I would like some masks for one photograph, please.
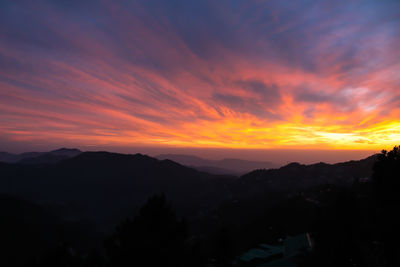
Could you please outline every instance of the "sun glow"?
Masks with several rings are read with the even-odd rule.
[[[195,8],[176,13],[162,2],[157,12],[145,3],[125,4],[107,1],[98,5],[95,13],[66,12],[62,7],[47,6],[45,2],[33,8],[51,16],[32,11],[27,4],[8,9],[0,28],[0,143],[47,143],[95,146],[99,145],[122,146],[138,145],[194,147],[253,148],[371,149],[389,148],[400,143],[399,43],[398,17],[386,15],[396,9],[383,5],[384,12],[370,12],[368,6],[360,3],[338,5],[341,20],[318,2],[312,9],[296,6],[297,13],[276,1],[263,10],[257,2],[247,1],[239,10],[213,2],[214,12],[199,24],[183,23]],[[14,18],[23,13],[29,24],[19,25]],[[203,6],[201,1],[192,4]],[[153,14],[161,11],[167,14]]]

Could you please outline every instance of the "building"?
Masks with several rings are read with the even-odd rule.
[[[260,244],[257,248],[253,248],[244,253],[238,257],[237,266],[275,267],[296,267],[297,265],[293,260],[293,258],[306,252],[311,251],[312,247],[312,243],[310,237],[308,233],[304,233],[296,236],[289,236],[284,240],[282,245],[278,246],[273,246],[266,244]]]

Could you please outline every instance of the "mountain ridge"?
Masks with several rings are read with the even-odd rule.
[[[183,165],[170,160],[161,160],[142,154],[121,154],[102,151],[98,152],[83,152],[78,155],[50,164],[0,163],[0,193],[29,200],[35,203],[49,203],[61,217],[90,220],[95,222],[102,227],[112,227],[117,222],[131,213],[135,213],[148,197],[155,194],[165,193],[176,208],[180,214],[193,218],[218,218],[218,207],[224,203],[257,203],[259,199],[284,198],[288,195],[296,193],[311,187],[326,184],[351,185],[354,181],[370,176],[375,156],[358,161],[351,161],[334,164],[317,163],[310,165],[292,163],[276,169],[262,169],[254,170],[240,177],[210,174]],[[242,208],[248,210],[249,206],[241,204]]]
[[[66,148],[65,147],[57,149],[46,152],[27,152],[16,154],[5,152],[0,152],[0,162],[12,163],[33,164],[38,164],[55,163],[67,158],[73,157],[83,152],[78,149],[74,148]]]
[[[219,160],[210,160],[202,158],[197,156],[182,154],[161,154],[154,157],[160,159],[169,159],[179,163],[196,169],[202,171],[208,171],[214,174],[222,174],[241,175],[246,173],[252,170],[262,168],[273,168],[278,166],[277,164],[267,161],[256,161],[246,160],[231,158],[226,158]]]

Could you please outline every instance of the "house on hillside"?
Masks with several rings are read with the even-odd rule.
[[[310,237],[308,233],[304,233],[296,236],[289,236],[284,240],[282,245],[276,246],[265,244],[261,244],[256,248],[251,249],[239,256],[237,262],[237,266],[246,266],[269,267],[296,267],[297,265],[293,260],[295,257],[312,250],[312,243]]]

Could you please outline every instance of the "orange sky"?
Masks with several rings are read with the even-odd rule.
[[[400,54],[399,5],[394,1],[356,1],[350,4],[328,1],[323,4],[317,1],[294,3],[290,5],[258,1],[235,4],[231,1],[192,3],[179,2],[176,6],[161,3],[124,3],[105,1],[98,5],[71,3],[70,7],[44,1],[39,4],[3,3],[0,30],[0,150],[27,147],[54,146],[118,147],[129,146],[160,146],[212,148],[291,149],[349,149],[374,150],[388,149],[400,143]]]

